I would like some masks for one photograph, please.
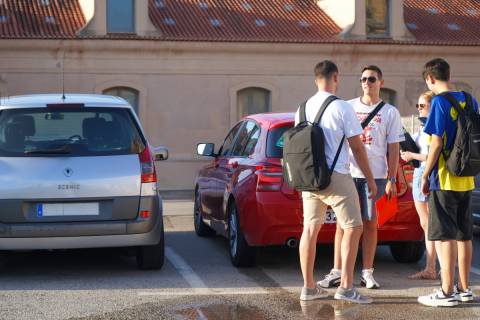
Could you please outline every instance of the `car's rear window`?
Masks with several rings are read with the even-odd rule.
[[[141,152],[145,148],[145,143],[128,108],[82,108],[44,108],[6,109],[0,112],[0,156],[7,157],[62,156],[68,157],[75,156],[96,156],[133,154]]]
[[[276,128],[275,128],[271,130],[268,132],[267,141],[266,153],[267,157],[282,158],[283,156],[283,133],[292,127],[294,125],[288,125]]]

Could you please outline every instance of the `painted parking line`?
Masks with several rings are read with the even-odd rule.
[[[173,291],[168,292],[162,291],[141,291],[137,293],[140,296],[203,296],[201,295],[210,296],[216,296],[237,295],[235,296],[242,295],[252,295],[267,294],[272,293],[265,290],[239,290],[239,288],[217,288],[215,289],[196,290],[193,292],[189,289],[184,290],[180,291]]]
[[[221,295],[240,295],[263,294],[269,293],[270,292],[262,288],[255,289],[247,288],[249,289],[239,288],[209,288],[205,283],[195,272],[181,256],[177,254],[173,248],[167,246],[165,249],[165,256],[180,275],[181,275],[191,288],[180,289],[176,288],[172,288],[160,291],[141,291],[137,293],[140,296],[191,296],[206,295],[210,296]]]
[[[165,254],[167,258],[177,271],[184,279],[190,286],[194,292],[202,293],[211,291],[203,281],[194,271],[183,258],[176,253],[172,248],[167,246],[165,249]]]

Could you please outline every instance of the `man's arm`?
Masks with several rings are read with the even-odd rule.
[[[348,137],[348,142],[351,149],[354,157],[358,165],[365,176],[367,181],[368,186],[370,193],[369,198],[374,198],[377,193],[377,189],[375,181],[372,172],[370,168],[366,151],[363,143],[360,138],[360,134],[349,138]]]
[[[436,135],[431,135],[431,141],[429,151],[427,157],[425,168],[422,178],[421,189],[423,193],[427,195],[429,192],[429,176],[434,167],[437,162],[443,147],[443,142],[441,137]]]
[[[396,196],[397,192],[396,187],[396,183],[390,181],[390,177],[396,179],[396,174],[398,169],[399,157],[399,141],[394,143],[388,143],[388,157],[387,161],[388,165],[388,176],[387,174],[388,179],[387,184],[385,189],[385,193],[388,199],[392,197]]]

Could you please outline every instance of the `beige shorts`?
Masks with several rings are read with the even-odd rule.
[[[316,192],[302,192],[303,207],[304,221],[304,225],[311,224],[323,224],[325,219],[326,210],[329,205],[335,213],[339,226],[343,229],[355,227],[363,225],[362,221],[359,201],[359,197],[352,178],[350,174],[342,174],[334,171],[331,178],[331,183],[326,189]]]

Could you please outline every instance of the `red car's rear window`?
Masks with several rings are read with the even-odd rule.
[[[268,133],[267,139],[266,152],[267,157],[279,158],[283,158],[283,141],[284,143],[283,136],[284,132],[291,128],[294,125],[287,125],[285,126],[279,127],[271,129]]]

